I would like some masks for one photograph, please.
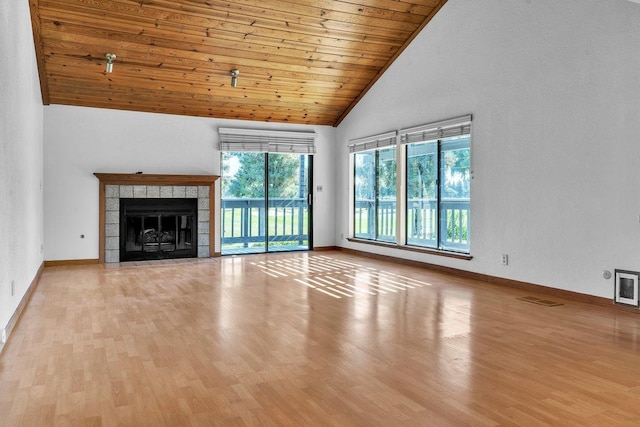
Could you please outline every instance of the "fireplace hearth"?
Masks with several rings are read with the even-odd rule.
[[[161,199],[151,199],[121,198],[120,203],[120,261],[152,260],[157,259],[198,257],[197,245],[198,204],[197,199],[173,199],[169,198]]]

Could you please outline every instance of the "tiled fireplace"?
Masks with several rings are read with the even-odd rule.
[[[197,231],[197,236],[193,236],[193,244],[197,244],[197,257],[211,257],[214,253],[214,205],[215,195],[214,184],[218,176],[212,175],[167,175],[133,174],[110,174],[94,173],[100,180],[100,261],[106,263],[121,262],[121,256],[121,200],[142,199],[152,201],[154,205],[162,205],[162,199],[173,200],[181,199],[197,201],[197,226],[193,226]],[[172,257],[168,251],[164,257]]]

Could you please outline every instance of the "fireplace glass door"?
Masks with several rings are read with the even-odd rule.
[[[120,260],[125,261],[193,257],[197,257],[197,199],[121,199],[121,211]]]

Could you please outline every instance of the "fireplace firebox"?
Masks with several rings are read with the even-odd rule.
[[[120,261],[153,260],[157,259],[198,257],[198,240],[197,223],[198,203],[197,199],[173,199],[169,198],[155,199],[121,198],[120,203]]]

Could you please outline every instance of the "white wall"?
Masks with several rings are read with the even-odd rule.
[[[218,127],[236,127],[287,130],[309,130],[309,126],[237,121],[53,105],[45,108],[44,115],[45,139],[45,160],[44,164],[45,186],[44,198],[45,208],[45,260],[98,259],[98,180],[93,172],[133,173],[139,171],[146,173],[189,174],[220,174],[220,157],[217,131]],[[315,246],[334,245],[334,220],[333,175],[330,170],[334,153],[335,129],[328,127],[312,127],[319,135],[317,142],[318,151],[314,161],[314,185],[323,185],[324,191],[316,195]],[[215,249],[219,252],[219,241]],[[219,232],[219,217],[217,227]]]
[[[0,328],[5,328],[34,278],[43,260],[41,249],[43,234],[42,171],[43,109],[33,43],[28,1],[3,1],[0,5],[0,295]],[[11,292],[11,281],[15,283],[13,296]]]
[[[337,180],[346,182],[349,175],[347,145],[350,139],[473,113],[473,161],[471,262],[362,245],[340,240],[341,233],[347,234],[348,188],[338,185],[336,238],[341,246],[412,259],[609,298],[613,296],[613,281],[603,279],[602,270],[620,268],[640,271],[640,5],[624,0],[483,0],[450,0],[337,129]],[[510,254],[510,266],[501,266],[502,253]]]
[[[319,126],[314,128],[318,134],[317,153],[314,157],[313,164],[314,171],[313,172],[313,241],[314,247],[318,247],[335,246],[336,213],[335,204],[336,187],[335,160],[336,155],[335,151],[336,129],[332,127],[324,126]],[[319,191],[317,187],[322,187]]]

